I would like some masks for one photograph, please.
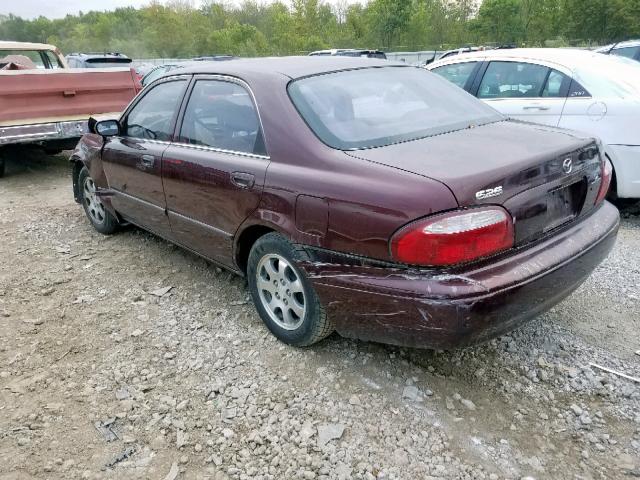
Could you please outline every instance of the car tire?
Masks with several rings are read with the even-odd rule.
[[[272,333],[282,342],[299,347],[311,345],[323,339],[333,332],[334,324],[328,317],[311,283],[296,263],[307,258],[305,252],[296,248],[280,234],[270,233],[259,238],[250,251],[247,267],[247,275],[250,292],[259,315]]]
[[[79,195],[80,201],[89,220],[93,227],[99,232],[106,235],[112,234],[118,230],[119,226],[118,219],[105,208],[100,199],[96,194],[95,184],[89,173],[87,168],[83,167],[79,174],[78,179]]]

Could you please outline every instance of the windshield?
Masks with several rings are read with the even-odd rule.
[[[594,96],[601,97],[617,97],[621,98],[636,97],[640,96],[640,62],[635,61],[624,57],[608,56],[598,54],[594,54],[592,62],[584,62],[575,69],[574,77]]]
[[[331,147],[344,150],[377,147],[449,132],[500,120],[504,118],[490,107],[438,76],[423,69],[408,67],[385,67],[345,71],[304,78],[290,83],[288,90],[293,103],[309,126],[322,141]]]

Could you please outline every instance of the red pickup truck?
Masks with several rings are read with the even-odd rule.
[[[142,87],[133,69],[122,68],[100,69],[69,69],[59,50],[51,45],[0,41],[0,177],[5,173],[5,159],[19,148],[29,145],[41,146],[49,154],[74,147],[80,137],[87,132],[87,120],[92,116],[105,114],[111,116],[122,111]]]

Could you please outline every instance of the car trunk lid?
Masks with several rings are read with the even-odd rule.
[[[444,183],[453,193],[461,207],[471,207],[486,204],[502,205],[511,213],[516,230],[516,244],[521,244],[536,238],[587,213],[593,207],[600,183],[601,166],[597,148],[593,139],[558,129],[512,121],[504,121],[423,139],[378,148],[346,152],[352,156],[412,172]]]

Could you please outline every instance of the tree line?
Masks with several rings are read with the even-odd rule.
[[[190,1],[177,0],[167,3],[153,1],[143,8],[120,8],[107,12],[87,12],[52,20],[43,16],[30,20],[13,15],[0,15],[0,39],[51,43],[60,47],[64,53],[118,51],[136,58],[155,57],[180,58],[216,54],[251,56],[304,54],[314,50],[329,48],[369,48],[387,50],[439,50],[467,45],[515,44],[521,46],[557,46],[602,44],[640,36],[640,0],[482,0],[372,0],[364,4],[330,4],[317,0],[299,0],[264,2],[245,0],[239,4],[211,1],[196,9]]]

